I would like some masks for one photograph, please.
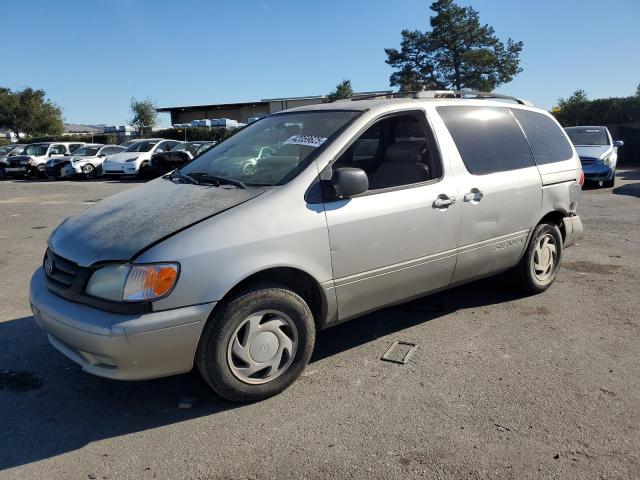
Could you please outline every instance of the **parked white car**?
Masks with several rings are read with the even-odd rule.
[[[159,138],[143,139],[129,146],[124,152],[113,155],[104,161],[102,165],[102,170],[105,175],[137,175],[146,176],[151,158],[154,153],[165,152],[169,151],[180,142],[173,140],[167,140]]]
[[[46,164],[45,172],[49,178],[65,178],[80,175],[87,179],[92,179],[101,172],[103,162],[107,157],[115,154],[124,152],[126,148],[116,145],[88,144],[74,151],[72,156],[68,157],[61,157],[50,159]]]
[[[35,175],[40,176],[44,176],[46,162],[53,158],[65,157],[70,155],[77,149],[85,145],[85,142],[41,142],[27,145],[21,155],[15,155],[8,158],[5,170],[7,176],[13,175],[24,176]]]

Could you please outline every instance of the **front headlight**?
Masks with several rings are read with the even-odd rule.
[[[613,152],[604,157],[602,161],[603,161],[604,164],[609,166],[613,165],[614,161],[613,159],[614,155]]]
[[[138,157],[134,157],[130,159],[128,159],[124,162],[128,163],[130,162],[134,162],[136,161]]]
[[[179,275],[179,263],[160,263],[158,264],[135,264],[111,265],[100,268],[93,273],[86,287],[86,293],[92,296],[112,301],[131,302],[156,300],[169,294],[175,285]]]

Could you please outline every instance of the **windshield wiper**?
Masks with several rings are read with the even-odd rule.
[[[242,189],[247,189],[247,185],[243,182],[235,179],[217,176],[204,172],[194,172],[189,174],[191,177],[199,179],[206,182],[211,182],[213,185],[218,186],[225,184],[232,185]]]
[[[194,184],[195,185],[199,185],[200,183],[194,178],[190,176],[182,174],[177,170],[174,170],[167,178],[170,180],[178,179],[186,183]]]

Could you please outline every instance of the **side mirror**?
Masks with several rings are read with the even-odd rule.
[[[367,191],[369,187],[368,177],[364,169],[345,167],[334,170],[332,177],[327,183],[327,193],[330,199],[342,199],[351,197]]]
[[[613,146],[617,148],[622,147],[624,146],[624,142],[621,140],[617,140],[613,142]]]
[[[105,157],[108,156],[104,153],[101,153],[97,156],[100,157]]]

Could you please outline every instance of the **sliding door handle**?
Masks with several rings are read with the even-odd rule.
[[[464,202],[480,202],[484,195],[482,191],[479,190],[474,188],[469,193],[465,194],[463,198]]]

